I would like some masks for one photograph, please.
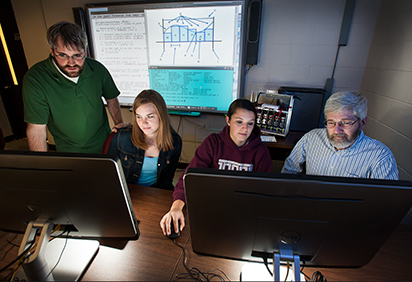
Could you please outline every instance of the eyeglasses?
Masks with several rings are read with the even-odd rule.
[[[84,53],[80,54],[76,54],[71,56],[69,56],[63,53],[60,53],[54,52],[55,57],[60,60],[64,61],[68,61],[70,58],[77,62],[81,62],[85,57],[86,55]]]
[[[358,117],[356,120],[357,121],[343,121],[337,122],[330,120],[326,120],[324,121],[324,125],[328,128],[333,128],[337,125],[342,128],[349,128],[353,126],[359,119]]]

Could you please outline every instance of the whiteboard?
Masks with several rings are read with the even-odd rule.
[[[136,97],[143,89],[153,89],[162,94],[170,111],[226,112],[232,101],[243,96],[244,71],[243,56],[245,25],[245,1],[189,2],[154,3],[152,2],[133,4],[90,4],[86,5],[91,56],[106,66],[120,91],[119,100],[121,105],[130,106]]]

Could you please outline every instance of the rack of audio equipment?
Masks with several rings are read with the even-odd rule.
[[[256,123],[258,127],[260,127],[262,134],[285,136],[288,134],[292,115],[294,100],[293,95],[283,94],[278,93],[276,90],[267,90],[265,91],[252,91],[250,101],[254,103],[257,111],[257,118]]]

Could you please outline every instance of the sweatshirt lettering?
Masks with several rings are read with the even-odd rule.
[[[248,164],[235,162],[230,160],[219,159],[218,164],[220,170],[224,170],[241,171],[253,171],[253,164]]]

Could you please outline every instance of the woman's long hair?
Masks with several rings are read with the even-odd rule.
[[[150,90],[143,90],[135,99],[133,105],[133,115],[134,113],[132,132],[132,141],[135,146],[144,150],[147,150],[149,147],[145,139],[145,135],[138,125],[135,117],[136,113],[136,109],[141,105],[150,103],[154,106],[159,117],[159,128],[157,132],[157,136],[156,141],[157,146],[160,151],[168,151],[173,149],[173,140],[171,132],[172,130],[170,123],[170,118],[167,109],[166,104],[163,98],[157,91],[149,89]]]

